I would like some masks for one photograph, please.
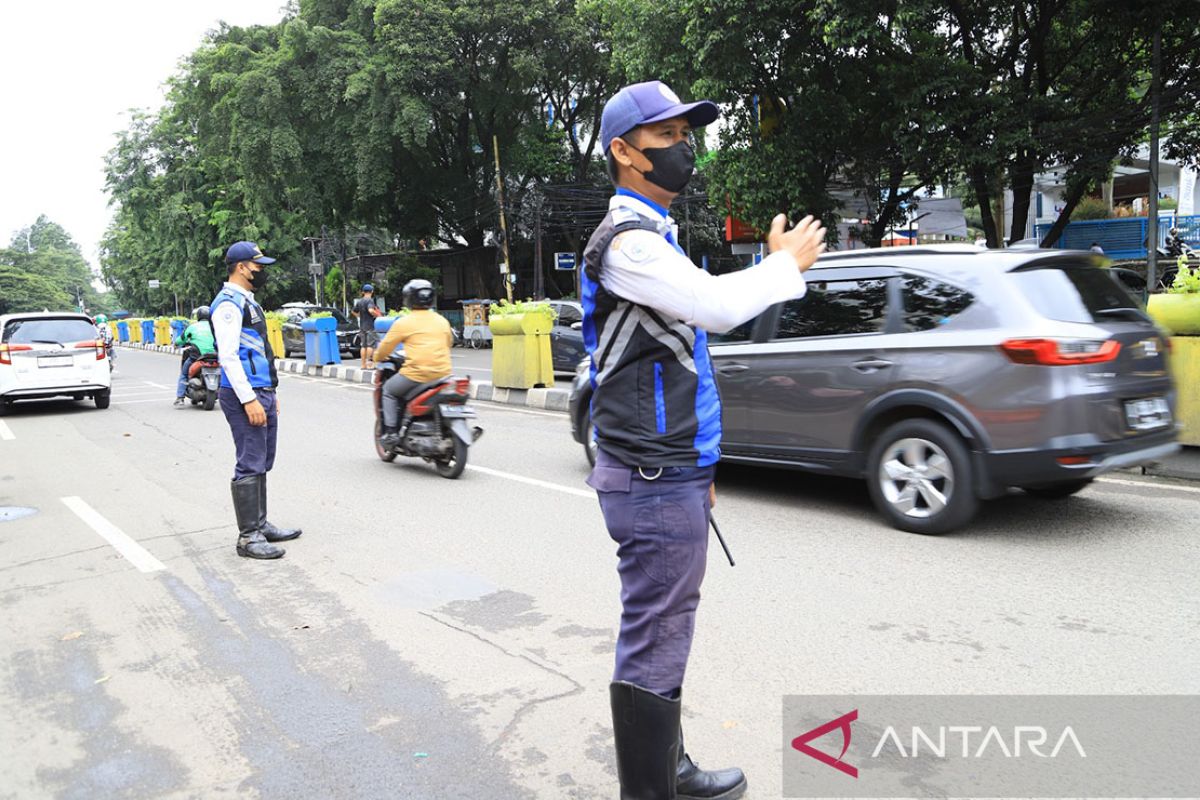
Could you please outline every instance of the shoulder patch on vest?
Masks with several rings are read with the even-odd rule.
[[[232,322],[238,319],[240,315],[236,309],[230,304],[226,303],[220,311],[222,321],[227,322]]]
[[[626,257],[632,261],[637,262],[641,262],[645,260],[650,256],[651,250],[644,238],[645,237],[630,236],[624,246],[623,252]],[[614,239],[614,249],[619,249],[615,246],[618,241],[626,237],[624,233]]]

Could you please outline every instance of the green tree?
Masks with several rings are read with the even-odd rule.
[[[92,284],[93,275],[78,246],[64,228],[42,215],[33,224],[14,233],[9,247],[0,250],[0,312],[77,309],[81,301],[85,309],[94,310],[102,301]]]

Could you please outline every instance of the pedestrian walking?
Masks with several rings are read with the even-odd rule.
[[[212,324],[221,371],[221,385],[217,396],[231,429],[236,451],[236,464],[231,489],[239,533],[236,548],[238,556],[261,559],[279,558],[286,552],[272,543],[293,539],[301,535],[302,530],[277,528],[267,520],[267,473],[272,469],[275,459],[279,406],[276,391],[278,384],[274,356],[268,338],[263,310],[253,294],[267,283],[266,267],[276,259],[266,257],[254,242],[242,241],[230,246],[225,255],[228,279],[210,305]]]
[[[652,81],[624,87],[604,105],[601,122],[601,143],[616,190],[606,216],[587,243],[581,275],[585,343],[591,358],[592,414],[599,450],[588,484],[596,490],[608,532],[616,544],[622,611],[610,697],[621,798],[632,800],[741,797],[747,784],[741,769],[701,770],[685,752],[680,724],[682,690],[707,556],[708,531],[721,433],[721,404],[708,351],[706,331],[726,332],[776,304],[805,294],[804,272],[824,248],[824,228],[809,217],[788,231],[784,215],[775,218],[768,238],[772,253],[755,267],[718,277],[696,267],[683,252],[669,206],[687,185],[694,171],[693,131],[718,119],[718,107],[709,101],[684,103],[662,82]]]
[[[362,286],[362,295],[354,304],[352,312],[358,321],[360,333],[360,346],[361,368],[365,370],[372,361],[378,337],[374,327],[375,319],[380,316],[381,312],[373,296],[373,284],[367,283]]]

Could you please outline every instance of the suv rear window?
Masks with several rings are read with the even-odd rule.
[[[3,331],[3,342],[13,344],[56,343],[60,344],[77,342],[96,339],[97,330],[89,321],[78,318],[37,318],[35,319],[21,319],[10,321]]]
[[[1068,265],[1041,266],[1012,272],[1013,278],[1025,297],[1045,317],[1059,321],[1089,323],[1111,321],[1112,317],[1098,312],[1118,309],[1133,309],[1140,312],[1140,306],[1134,298],[1118,284],[1106,270],[1086,265]]]
[[[910,275],[904,277],[902,287],[904,306],[903,317],[905,330],[911,332],[930,330],[944,324],[970,306],[975,299],[969,292],[952,285],[921,276]]]

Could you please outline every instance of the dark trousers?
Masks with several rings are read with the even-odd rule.
[[[266,412],[267,425],[259,427],[252,426],[245,410],[232,388],[221,386],[218,395],[221,408],[229,424],[235,445],[236,461],[234,480],[269,472],[275,460],[277,432],[276,395],[273,391],[255,390],[256,397]]]
[[[695,617],[706,567],[708,535],[709,491],[715,475],[715,467],[671,467],[644,471],[644,475],[601,450],[587,483],[596,490],[609,534],[618,546],[618,570],[621,581],[622,614],[613,680],[628,682],[670,698],[681,688],[693,638]]]
[[[400,374],[396,373],[385,382],[381,398],[384,428],[397,429],[400,424],[400,411],[402,400],[409,391],[421,384]]]

